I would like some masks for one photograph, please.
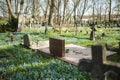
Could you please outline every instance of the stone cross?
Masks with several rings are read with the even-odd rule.
[[[120,64],[118,63],[111,62],[106,60],[106,49],[104,45],[93,45],[91,49],[92,53],[92,60],[84,59],[80,60],[79,63],[79,67],[78,67],[80,71],[84,71],[91,72],[91,77],[92,75],[91,80],[104,80],[104,76],[106,79],[115,80],[120,80],[120,76],[119,78],[120,74]],[[111,71],[113,75],[114,73],[114,76],[109,76],[111,73]],[[114,77],[116,77],[116,79],[111,79]]]
[[[95,40],[95,24],[93,22],[91,25],[90,23],[91,31],[90,36],[90,40]]]
[[[25,34],[23,37],[24,46],[28,48],[31,46],[31,42],[30,35],[29,34]]]
[[[103,60],[106,60],[106,54],[105,56],[106,51],[105,47],[100,45],[93,45],[92,48],[91,52],[92,50],[92,68],[91,73],[92,71],[91,75],[92,73],[92,80],[103,80],[104,74],[103,76],[104,73],[102,69],[103,69]]]

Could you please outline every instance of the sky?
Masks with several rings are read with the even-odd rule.
[[[117,0],[112,0],[112,7],[117,6],[115,5],[120,4],[120,0],[119,1],[118,3]],[[92,14],[92,10],[90,9],[84,13],[86,14],[84,15],[90,15],[91,12]],[[0,11],[0,16],[2,16],[1,9]],[[73,3],[72,5],[70,1],[70,5],[73,6]],[[97,2],[99,1],[97,0],[96,0]],[[101,1],[104,2],[104,0]],[[103,9],[103,11],[104,11],[104,10]]]

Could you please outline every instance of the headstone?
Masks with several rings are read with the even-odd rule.
[[[31,44],[29,43],[31,43],[30,40],[31,42],[30,35],[28,34],[26,34],[23,36],[24,46],[29,48]]]
[[[95,40],[95,33],[96,29],[95,28],[95,24],[93,22],[91,25],[90,23],[91,31],[90,36],[90,40]]]
[[[12,42],[15,41],[16,41],[16,39],[14,35],[12,33],[8,33],[8,36]]]
[[[17,40],[16,39],[14,36],[13,36],[11,36],[11,40],[12,42]]]
[[[65,40],[58,39],[54,38],[50,38],[49,40],[50,48],[49,46],[50,50],[50,53],[55,56],[60,57],[64,57],[65,55]]]
[[[104,37],[105,35],[104,31],[101,35],[101,37]]]
[[[84,71],[91,72],[91,80],[120,80],[120,76],[119,78],[120,74],[120,64],[118,63],[116,63],[109,61],[106,60],[106,56],[105,52],[106,54],[106,50],[105,46],[101,45],[93,45],[92,48],[91,52],[92,50],[92,60],[90,60],[84,59],[79,61],[79,69],[80,71]]]
[[[91,31],[90,36],[90,40],[95,40],[95,35],[94,31]]]
[[[92,80],[103,80],[104,75],[103,68],[103,61],[107,60],[106,59],[106,54],[105,56],[106,51],[105,47],[101,45],[93,45],[92,48],[91,52],[92,50],[92,61],[93,65],[92,69],[91,73],[92,71],[91,75],[92,73]]]

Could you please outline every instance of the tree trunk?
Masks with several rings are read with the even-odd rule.
[[[45,5],[47,5],[45,10],[44,17],[45,30],[45,34],[49,33],[48,32],[48,29],[47,24],[48,24],[46,20],[47,16],[47,12],[49,3],[49,0],[47,0],[47,4]]]
[[[12,9],[11,2],[10,0],[6,0],[6,2],[8,7],[9,15],[10,15],[9,18],[10,16],[9,20],[10,18],[9,23],[11,25],[7,26],[13,30],[11,31],[17,31],[18,24],[17,26],[18,22],[18,17],[14,14]]]
[[[13,12],[10,0],[6,0],[9,12],[11,16],[11,17],[16,18],[18,17],[13,13]]]
[[[18,14],[18,0],[15,0],[15,14]]]
[[[94,23],[95,17],[95,1],[93,0],[93,14],[92,15],[93,19],[93,23]]]
[[[112,1],[110,0],[109,1],[109,24],[111,21],[111,5]]]
[[[33,0],[33,4],[32,13],[32,18],[36,17],[35,16],[35,0]]]
[[[77,27],[76,16],[76,6],[75,8],[76,4],[76,1],[74,4],[74,26],[76,30],[75,33],[76,36],[77,34]]]
[[[24,30],[24,21],[23,8],[24,0],[21,0],[20,5],[20,10],[18,20],[18,26],[17,31],[19,32],[23,32]]]
[[[54,0],[51,0],[50,10],[49,14],[48,25],[51,25],[53,28],[53,19],[54,7]]]
[[[66,23],[65,22],[66,9],[66,8],[68,4],[68,1],[70,0],[64,0],[64,4],[63,11],[63,15],[62,24]]]

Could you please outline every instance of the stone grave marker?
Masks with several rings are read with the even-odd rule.
[[[29,48],[31,46],[31,42],[30,35],[29,34],[25,34],[23,37],[23,42],[25,47]]]
[[[119,78],[120,74],[120,64],[118,63],[113,62],[109,61],[106,60],[106,56],[105,53],[106,55],[106,50],[105,46],[101,45],[93,45],[91,50],[92,52],[92,60],[83,59],[79,61],[79,70],[82,71],[91,72],[91,76],[92,76],[91,80],[105,80],[103,79],[112,80],[120,80],[120,76]],[[109,76],[110,74],[114,74],[110,76]]]
[[[12,33],[8,33],[8,36],[12,42],[15,41],[16,41],[16,39],[14,35]]]
[[[95,28],[95,24],[93,23],[92,22],[89,26],[91,27],[90,40],[95,40],[95,33],[96,29]]]
[[[50,48],[49,46],[50,50],[50,53],[54,56],[60,57],[64,57],[65,55],[65,40],[53,38],[50,38],[49,40]]]

